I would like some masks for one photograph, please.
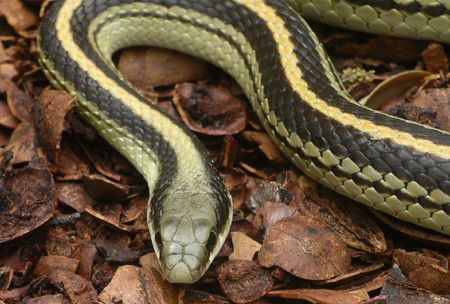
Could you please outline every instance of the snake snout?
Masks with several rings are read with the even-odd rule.
[[[201,217],[193,219],[190,215],[185,214],[179,217],[173,216],[167,217],[161,221],[160,230],[155,237],[160,251],[160,259],[162,268],[166,278],[171,282],[182,283],[192,283],[200,278],[210,264],[210,255],[211,249],[217,245],[217,234],[211,220]]]

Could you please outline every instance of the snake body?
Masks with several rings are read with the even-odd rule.
[[[243,89],[266,130],[287,157],[306,174],[322,184],[361,203],[409,222],[450,235],[450,134],[386,115],[358,104],[347,95],[320,43],[303,19],[281,0],[56,0],[41,24],[38,42],[40,61],[53,85],[78,97],[77,108],[82,117],[135,166],[148,182],[151,197],[148,207],[148,224],[153,245],[166,279],[172,282],[192,283],[202,276],[223,244],[230,226],[232,215],[231,198],[206,151],[192,133],[179,123],[164,114],[154,105],[139,94],[117,71],[111,58],[115,51],[131,45],[150,45],[175,49],[204,59],[222,68],[235,78]],[[373,24],[378,24],[375,30],[416,38],[429,38],[449,42],[449,0],[435,1],[390,0],[378,1],[349,0],[332,1],[328,0],[314,1],[288,0],[290,4],[314,18],[342,26],[359,26],[361,30],[373,30]],[[425,26],[411,20],[412,16],[426,18]],[[374,17],[388,24],[385,30]],[[395,12],[404,17],[393,18]],[[408,27],[418,27],[411,32]]]

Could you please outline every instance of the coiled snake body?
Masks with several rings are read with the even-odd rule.
[[[406,221],[450,235],[450,134],[386,115],[357,104],[346,93],[320,43],[302,18],[280,0],[57,0],[48,12],[41,26],[38,42],[41,63],[54,86],[68,91],[78,97],[78,111],[106,140],[135,166],[148,182],[151,197],[148,208],[148,223],[153,245],[167,280],[172,282],[189,283],[198,280],[208,267],[225,240],[232,218],[231,198],[205,150],[196,138],[186,128],[163,113],[128,84],[116,70],[110,56],[117,50],[131,45],[151,45],[175,49],[204,59],[222,68],[234,77],[242,87],[266,130],[289,159],[305,173],[322,184],[361,203]],[[335,25],[415,38],[424,38],[450,42],[449,1],[387,0],[374,2],[361,0],[313,1],[289,0],[289,4],[315,19],[325,21]]]

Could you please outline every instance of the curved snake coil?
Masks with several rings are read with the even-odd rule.
[[[448,133],[389,116],[357,104],[346,93],[320,43],[303,19],[282,1],[264,0],[56,0],[41,25],[38,43],[41,63],[53,85],[78,97],[77,109],[84,119],[135,166],[148,182],[151,196],[148,208],[148,223],[153,245],[167,281],[189,284],[199,279],[206,270],[225,240],[232,218],[231,198],[204,148],[189,130],[161,112],[158,108],[139,94],[115,69],[111,56],[116,50],[133,45],[150,45],[175,49],[208,60],[231,74],[242,87],[266,130],[288,158],[306,174],[322,184],[357,201],[406,221],[450,235],[450,137]],[[290,4],[318,20],[328,20],[331,24],[417,38],[429,38],[449,42],[449,0],[436,1],[386,0],[311,1],[289,0]]]

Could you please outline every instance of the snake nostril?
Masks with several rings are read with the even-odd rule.
[[[206,249],[207,247],[208,251],[212,251],[217,242],[217,236],[215,232],[213,231],[211,231],[207,242],[206,245]]]

